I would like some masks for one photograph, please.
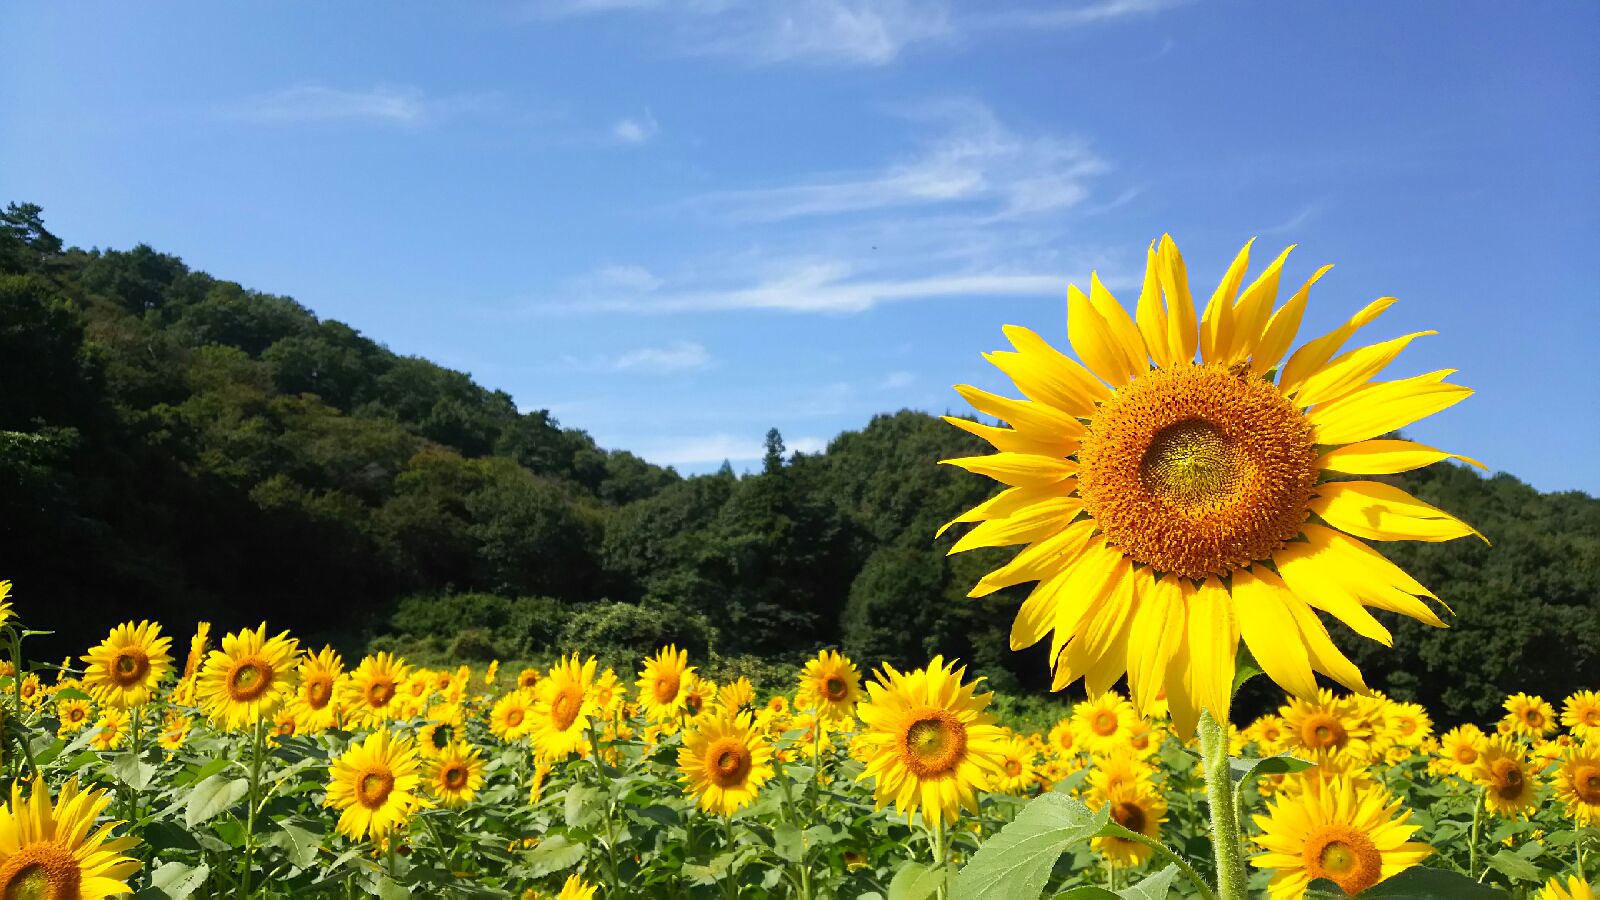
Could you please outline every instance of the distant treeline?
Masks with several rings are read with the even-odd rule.
[[[634,653],[671,639],[699,653],[787,658],[836,644],[863,661],[920,664],[933,652],[962,657],[1002,689],[1045,690],[1047,661],[1036,652],[1012,654],[1005,643],[1020,591],[969,601],[966,587],[1009,555],[997,549],[945,557],[954,534],[933,540],[938,525],[991,494],[994,486],[935,461],[984,451],[975,439],[921,412],[881,415],[815,454],[786,453],[775,430],[761,472],[684,477],[562,427],[545,411],[520,413],[510,396],[420,358],[398,356],[346,324],[318,318],[296,302],[213,278],[142,244],[126,252],[68,248],[46,229],[37,206],[13,204],[0,217],[0,576],[17,582],[17,605],[32,626],[58,631],[40,651],[75,652],[120,619],[154,617],[182,638],[199,618],[225,629],[262,621],[357,652],[375,638],[466,659],[547,655],[567,646]],[[1600,501],[1579,493],[1541,494],[1507,474],[1485,479],[1458,466],[1436,466],[1395,479],[1411,492],[1470,521],[1494,541],[1381,546],[1456,610],[1447,632],[1392,617],[1392,651],[1334,629],[1376,685],[1451,716],[1489,717],[1508,690],[1553,696],[1600,684]]]

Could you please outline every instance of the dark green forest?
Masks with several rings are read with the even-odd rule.
[[[992,493],[993,485],[935,461],[983,451],[975,439],[919,411],[879,415],[817,454],[786,453],[775,430],[761,472],[683,477],[621,450],[608,450],[542,411],[520,413],[510,397],[424,359],[397,355],[345,323],[319,318],[295,301],[215,278],[143,244],[126,251],[70,248],[47,230],[38,206],[12,204],[0,218],[0,577],[16,581],[17,604],[32,626],[57,629],[44,648],[64,656],[128,617],[159,619],[182,638],[199,618],[225,629],[263,621],[355,653],[374,642],[464,660],[543,657],[568,647],[625,656],[674,640],[697,654],[789,661],[831,644],[863,661],[918,665],[935,652],[962,657],[1002,690],[1044,691],[1046,659],[1005,647],[1019,592],[973,601],[965,588],[1010,551],[944,555],[955,535],[933,540],[938,525]],[[1459,466],[1441,465],[1395,478],[1401,486],[1471,522],[1492,540],[1380,547],[1446,600],[1456,614],[1445,632],[1397,619],[1393,651],[1335,630],[1377,687],[1423,702],[1441,718],[1492,717],[1506,691],[1525,690],[1554,698],[1600,683],[1600,501],[1579,492],[1541,494],[1508,473],[1486,478]]]

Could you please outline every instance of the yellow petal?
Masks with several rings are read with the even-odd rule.
[[[1096,376],[1114,387],[1128,383],[1137,373],[1128,363],[1128,359],[1112,328],[1098,312],[1088,296],[1073,284],[1068,286],[1068,331],[1069,341],[1077,355]]]
[[[1005,422],[1025,436],[1035,440],[1048,441],[1063,438],[1078,439],[1085,433],[1086,428],[1079,420],[1048,405],[1003,397],[968,385],[956,385],[954,389],[976,409]]]
[[[1313,408],[1306,416],[1316,429],[1315,439],[1318,444],[1334,445],[1354,443],[1394,431],[1456,404],[1473,393],[1470,388],[1442,382],[1451,370],[1443,370],[1406,379],[1370,384],[1352,391],[1335,401]]]
[[[1059,572],[1076,566],[1083,555],[1096,527],[1093,519],[1084,519],[1073,523],[1060,533],[1044,539],[1023,549],[1005,565],[983,576],[969,592],[968,596],[974,598],[986,596],[1006,587],[1047,578]]]
[[[1096,273],[1091,272],[1090,302],[1101,317],[1123,356],[1127,367],[1136,376],[1149,369],[1149,354],[1145,348],[1143,338],[1135,323],[1121,304],[1105,287]]]
[[[1016,512],[1007,518],[984,521],[969,531],[948,551],[948,555],[984,547],[997,547],[1031,543],[1063,529],[1082,511],[1083,502],[1077,497],[1057,497],[1038,502]]]
[[[1169,341],[1169,327],[1168,316],[1162,306],[1161,283],[1156,245],[1153,241],[1147,251],[1146,269],[1139,299],[1136,306],[1136,319],[1139,330],[1150,357],[1156,366],[1165,367],[1175,361]]]
[[[1220,723],[1228,720],[1239,633],[1231,612],[1231,602],[1226,588],[1214,577],[1208,576],[1189,599],[1188,621],[1189,637],[1187,644],[1191,656],[1193,677],[1193,698],[1200,707],[1209,710]]]
[[[1279,379],[1280,389],[1286,394],[1291,394],[1300,387],[1304,380],[1319,369],[1332,358],[1355,331],[1369,323],[1398,300],[1393,297],[1382,297],[1370,303],[1337,329],[1304,345],[1292,355],[1285,364]]]
[[[1392,634],[1364,606],[1360,592],[1345,582],[1350,573],[1344,568],[1327,540],[1319,540],[1316,532],[1334,533],[1320,526],[1306,525],[1304,529],[1312,532],[1310,540],[1291,542],[1273,556],[1273,561],[1286,585],[1300,598],[1314,607],[1332,615],[1358,634],[1392,647]]]
[[[1328,483],[1316,487],[1317,494],[1307,506],[1331,525],[1350,534],[1374,540],[1413,540],[1440,542],[1472,534],[1482,536],[1467,524],[1447,513],[1417,499],[1401,489],[1378,482],[1357,481]]]
[[[939,537],[954,524],[966,522],[978,522],[998,518],[1005,518],[1025,507],[1053,497],[1066,496],[1070,491],[1071,482],[1062,482],[1040,488],[1007,488],[983,503],[968,510],[940,527],[935,536]]]
[[[1364,543],[1337,530],[1308,523],[1302,526],[1302,531],[1313,545],[1322,546],[1330,561],[1331,576],[1345,581],[1356,590],[1367,605],[1400,613],[1438,627],[1446,627],[1444,622],[1417,598],[1425,597],[1438,601],[1438,597],[1417,582],[1410,575]]]
[[[1339,447],[1323,454],[1316,462],[1317,467],[1324,470],[1357,475],[1393,474],[1418,469],[1449,458],[1459,459],[1481,469],[1487,469],[1482,463],[1469,457],[1440,450],[1411,441],[1394,439],[1374,439]]]
[[[1002,331],[1018,352],[999,351],[985,356],[1009,376],[1027,396],[1076,416],[1088,417],[1093,414],[1097,402],[1109,398],[1110,390],[1078,362],[1061,353],[1033,331],[1021,326],[1005,325]]]
[[[1130,568],[1128,561],[1119,552],[1106,546],[1102,538],[1097,537],[1088,541],[1076,564],[1072,568],[1062,585],[1050,651],[1051,659],[1059,662],[1062,649],[1069,640],[1076,636],[1086,619],[1099,608],[1100,604],[1117,591],[1121,581]]]
[[[1193,681],[1193,668],[1187,640],[1188,624],[1184,622],[1184,639],[1179,641],[1169,663],[1164,683],[1169,710],[1175,729],[1180,738],[1187,739],[1194,734],[1199,715],[1199,705],[1194,696]],[[1195,592],[1193,584],[1186,579],[1180,579],[1177,584],[1183,593],[1185,610],[1189,610],[1189,601]]]
[[[1010,648],[1015,651],[1024,649],[1038,643],[1052,628],[1055,621],[1060,587],[1066,578],[1066,572],[1062,572],[1046,580],[1039,582],[1022,604],[1013,623],[1009,638]]]
[[[1169,354],[1174,362],[1186,362],[1194,359],[1198,343],[1198,331],[1193,298],[1190,292],[1185,264],[1177,247],[1170,235],[1164,233],[1158,245],[1158,268],[1166,301],[1169,328],[1168,337]]]
[[[1285,605],[1294,618],[1305,644],[1313,668],[1329,676],[1349,689],[1366,695],[1369,690],[1358,667],[1345,656],[1333,643],[1326,627],[1307,604],[1297,596],[1290,594],[1285,597]]]
[[[1436,331],[1430,330],[1407,335],[1388,341],[1363,347],[1340,356],[1306,379],[1303,385],[1294,394],[1296,405],[1303,408],[1336,400],[1372,379],[1391,363],[1406,346],[1418,337],[1436,335]]]
[[[1331,264],[1320,268],[1288,301],[1273,314],[1252,357],[1252,372],[1259,374],[1268,372],[1278,364],[1291,346],[1300,326],[1308,299],[1309,289],[1331,269]]]
[[[1127,631],[1136,603],[1133,588],[1132,566],[1124,560],[1119,560],[1105,584],[1107,588],[1099,603],[1091,610],[1057,659],[1054,682],[1064,686],[1083,676],[1089,696],[1097,696],[1109,690],[1126,670]]]
[[[1068,460],[1020,453],[1002,452],[984,456],[940,460],[940,463],[956,466],[976,474],[986,475],[1010,486],[1040,486],[1057,482],[1076,474],[1076,464]]]
[[[1284,601],[1288,591],[1277,576],[1264,569],[1258,572],[1243,567],[1234,571],[1232,577],[1233,607],[1243,639],[1263,671],[1275,682],[1296,696],[1306,698],[1315,696],[1317,687],[1309,656],[1295,620]]]
[[[1253,357],[1260,343],[1269,320],[1276,297],[1283,265],[1295,246],[1291,244],[1244,290],[1233,310],[1233,337],[1224,351],[1222,362],[1229,363]]]
[[[1200,322],[1200,349],[1202,362],[1221,362],[1232,340],[1233,330],[1234,306],[1233,302],[1248,266],[1249,253],[1254,237],[1244,245],[1230,265],[1206,306]]]
[[[997,450],[1038,455],[1066,457],[1076,453],[1080,444],[1078,440],[1063,438],[1056,441],[1045,441],[1034,439],[1012,429],[986,425],[972,420],[953,416],[942,416],[943,420],[986,441]]]
[[[1156,580],[1146,566],[1137,570],[1134,588],[1138,603],[1130,631],[1127,664],[1130,694],[1141,715],[1158,697],[1173,655],[1186,636],[1187,620],[1182,591],[1175,575]]]

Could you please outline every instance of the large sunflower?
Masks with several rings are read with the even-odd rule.
[[[455,809],[461,808],[470,803],[483,784],[486,765],[477,748],[463,742],[456,742],[436,755],[424,760],[422,764],[422,773],[431,795],[444,807]]]
[[[336,687],[343,673],[342,657],[330,646],[325,646],[315,656],[308,653],[302,660],[298,668],[298,684],[289,708],[295,713],[299,732],[316,733],[335,726],[338,708],[334,700]]]
[[[255,630],[245,629],[223,636],[220,649],[211,651],[201,668],[196,687],[199,700],[212,722],[225,730],[239,730],[271,716],[294,695],[295,661],[299,653],[298,641],[289,637],[287,631],[268,639],[264,622]]]
[[[1334,645],[1316,610],[1327,612],[1364,636],[1389,644],[1391,635],[1365,608],[1393,610],[1441,627],[1444,622],[1421,600],[1435,595],[1356,538],[1442,541],[1474,533],[1468,525],[1384,482],[1320,480],[1323,472],[1357,475],[1397,474],[1457,455],[1384,435],[1459,402],[1472,391],[1443,381],[1453,369],[1388,382],[1373,380],[1419,333],[1338,354],[1347,339],[1394,302],[1383,297],[1342,326],[1287,356],[1317,272],[1283,307],[1273,310],[1286,251],[1241,292],[1250,246],[1239,253],[1197,322],[1183,260],[1170,236],[1148,251],[1143,290],[1132,318],[1094,277],[1089,294],[1068,287],[1068,338],[1082,364],[1063,355],[1027,328],[1004,328],[1015,349],[987,355],[1029,399],[1017,401],[963,385],[956,389],[979,410],[1010,425],[1000,428],[949,416],[947,421],[990,442],[999,453],[944,461],[1004,483],[1008,489],[951,522],[979,522],[950,551],[1028,544],[1011,562],[980,579],[971,597],[1037,581],[1014,621],[1010,644],[1020,650],[1050,636],[1056,688],[1083,677],[1091,694],[1105,693],[1126,671],[1136,707],[1147,708],[1164,688],[1180,731],[1190,733],[1202,706],[1224,720],[1241,636],[1269,677],[1296,695],[1312,696],[1318,671],[1355,690],[1366,690],[1360,672]]]
[[[659,650],[656,656],[645,659],[637,684],[641,710],[654,720],[665,721],[676,719],[684,709],[686,698],[683,690],[686,680],[695,672],[695,667],[689,665],[687,651],[680,650],[673,644]]]
[[[598,661],[592,656],[582,663],[576,653],[556,664],[539,684],[535,702],[531,711],[533,724],[531,732],[536,755],[548,759],[559,759],[579,751],[585,741],[590,718],[597,711],[591,692]]]
[[[1568,815],[1581,826],[1588,826],[1600,823],[1600,747],[1586,745],[1568,750],[1554,776],[1556,797],[1566,805]]]
[[[100,815],[112,801],[108,792],[99,790],[80,791],[76,776],[65,784],[53,803],[48,785],[41,776],[31,782],[31,796],[24,798],[22,779],[12,782],[10,804],[0,811],[0,896],[11,898],[71,898],[75,900],[97,900],[116,895],[133,893],[127,879],[140,868],[140,862],[125,853],[139,842],[134,837],[111,837],[117,821],[94,827]]]
[[[370,836],[376,839],[405,824],[416,810],[430,805],[418,792],[420,785],[418,756],[412,741],[380,729],[333,761],[324,805],[341,810],[336,830],[355,841]]]
[[[807,662],[800,676],[795,702],[800,708],[817,710],[824,717],[837,720],[850,719],[861,695],[861,674],[856,665],[846,657],[835,651],[823,651]]]
[[[81,658],[87,665],[82,682],[101,704],[118,708],[142,705],[150,700],[156,687],[171,666],[170,638],[160,636],[160,624],[144,621],[136,624],[130,621],[112,629],[107,638]]]
[[[753,801],[761,786],[775,774],[771,763],[773,752],[770,742],[755,728],[752,713],[724,712],[685,732],[683,745],[678,751],[678,767],[687,784],[684,792],[695,794],[702,809],[710,813],[729,815]]]
[[[1267,815],[1253,817],[1262,832],[1254,839],[1265,852],[1250,859],[1253,866],[1275,870],[1268,889],[1272,898],[1302,897],[1312,879],[1327,878],[1352,896],[1420,862],[1434,851],[1426,844],[1408,841],[1420,826],[1407,824],[1410,812],[1401,813],[1401,801],[1391,799],[1381,787],[1357,788],[1343,778],[1330,781],[1308,782],[1306,790],[1277,798]]]
[[[400,688],[410,673],[410,668],[404,661],[385,651],[364,658],[359,665],[340,682],[336,698],[347,719],[347,724],[362,728],[375,728],[396,717],[401,705],[397,700]]]
[[[1576,692],[1565,699],[1561,716],[1561,723],[1571,731],[1574,736],[1581,740],[1600,742],[1600,693],[1591,690]]]
[[[853,752],[866,764],[860,778],[873,777],[875,800],[879,809],[891,802],[909,818],[918,811],[926,825],[954,823],[960,808],[976,809],[976,790],[987,789],[1003,774],[1003,733],[986,709],[993,695],[974,695],[977,682],[961,684],[966,669],[946,666],[942,657],[935,657],[926,668],[903,674],[886,662],[867,686],[868,700],[856,709],[863,724]]]
[[[1596,895],[1594,890],[1581,874],[1568,877],[1566,885],[1562,885],[1560,878],[1551,877],[1533,900],[1595,900]]]

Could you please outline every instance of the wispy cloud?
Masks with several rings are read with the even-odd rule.
[[[1147,16],[1185,4],[1191,0],[1089,0],[1089,2],[1064,2],[1041,5],[1028,4],[1012,5],[985,5],[961,20],[964,26],[995,28],[1041,29],[1073,28]]]
[[[766,454],[763,437],[741,437],[724,433],[665,440],[635,448],[633,452],[650,462],[660,465],[716,464],[722,461],[742,462],[760,459]],[[791,452],[816,453],[826,448],[827,440],[817,437],[806,436],[797,438],[785,438],[786,449]]]
[[[664,346],[637,348],[602,361],[599,367],[609,372],[636,374],[668,374],[705,369],[712,365],[711,356],[704,345],[689,341],[679,341]]]
[[[1004,217],[1043,214],[1081,203],[1088,195],[1088,182],[1111,168],[1080,139],[1022,135],[1005,126],[986,105],[970,100],[952,100],[913,109],[913,117],[936,122],[943,127],[917,153],[876,172],[813,177],[792,185],[709,194],[695,201],[698,205],[738,221],[770,221],[905,207],[958,204],[987,216]]]
[[[240,103],[231,111],[238,117],[261,123],[359,122],[405,126],[420,125],[440,110],[439,106],[416,87],[392,86],[377,86],[369,89],[351,90],[311,84],[305,84],[255,96]]]
[[[659,133],[659,126],[653,115],[647,112],[640,117],[625,117],[615,122],[611,130],[612,137],[619,143],[628,144],[643,144],[653,139]]]

